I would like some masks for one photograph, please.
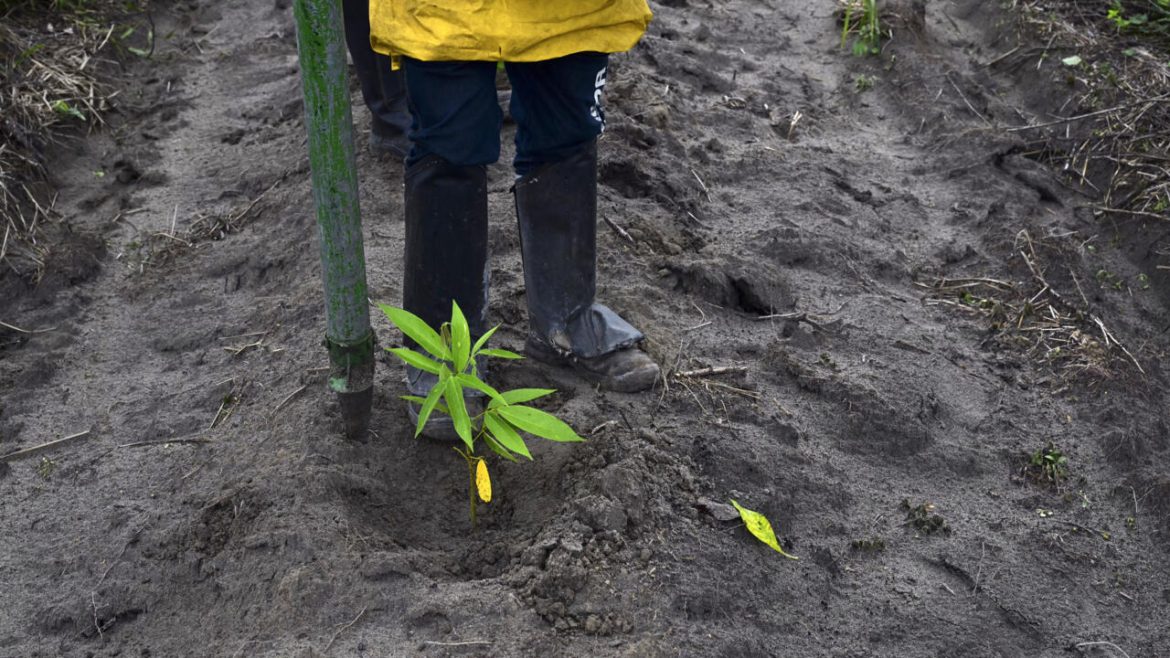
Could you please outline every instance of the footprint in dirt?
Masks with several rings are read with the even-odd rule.
[[[847,411],[843,415],[839,434],[835,437],[842,450],[855,454],[879,456],[899,460],[921,453],[932,445],[934,440],[927,428],[917,416],[906,411],[909,403],[902,400],[879,396],[876,392],[852,391],[843,396]],[[917,395],[911,392],[906,395]]]
[[[769,265],[760,263],[751,264],[718,260],[710,260],[687,263],[673,263],[666,265],[668,276],[667,280],[673,289],[696,295],[717,306],[756,316],[770,315],[794,307],[795,299],[786,280]]]

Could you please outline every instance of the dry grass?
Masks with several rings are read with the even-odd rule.
[[[1060,244],[1035,240],[1026,230],[1016,236],[1012,264],[1027,272],[1025,280],[1011,281],[988,277],[969,277],[940,279],[928,285],[918,284],[929,291],[926,304],[947,306],[986,319],[989,331],[988,342],[1024,354],[1029,358],[1046,364],[1066,377],[1095,382],[1115,379],[1127,371],[1144,376],[1145,370],[1138,359],[1116,336],[1103,319],[1089,310],[1090,305],[1083,287],[1100,283],[1079,281],[1070,267],[1067,272],[1077,296],[1063,295],[1050,283],[1048,271],[1055,271],[1067,257]]]
[[[113,59],[120,41],[130,35],[120,22],[127,17],[125,4],[107,0],[0,0],[0,233],[0,277],[10,272],[36,282],[44,272],[47,250],[45,229],[57,219],[53,209],[55,194],[46,175],[45,153],[50,144],[66,135],[86,131],[101,123],[114,92],[106,82],[113,70]]]
[[[1020,11],[1028,28],[1038,36],[1049,56],[1061,61],[1070,87],[1078,91],[1063,115],[1019,131],[1031,142],[1036,154],[1098,194],[1099,209],[1133,217],[1170,220],[1170,21],[1166,0],[1125,0],[1116,4],[1103,0],[1018,0],[1013,3]],[[1146,16],[1139,24],[1124,24],[1125,19]]]
[[[188,228],[179,230],[178,208],[173,212],[170,230],[140,235],[129,246],[129,251],[120,254],[115,258],[122,262],[131,272],[143,274],[151,267],[167,263],[179,255],[206,243],[220,240],[239,231],[260,214],[263,208],[261,204],[269,194],[295,172],[299,172],[300,168],[293,168],[283,173],[262,192],[250,200],[225,211],[209,213],[198,212],[194,218],[185,219],[182,224]],[[124,220],[133,225],[127,217],[120,214],[114,221]]]

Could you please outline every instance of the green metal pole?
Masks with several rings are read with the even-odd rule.
[[[326,344],[331,362],[329,385],[338,394],[347,435],[351,438],[363,438],[368,427],[371,409],[374,362],[374,337],[370,326],[364,254],[360,216],[340,0],[294,0],[294,7],[314,200],[318,222],[327,318]]]

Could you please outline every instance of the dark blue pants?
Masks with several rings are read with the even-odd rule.
[[[505,63],[512,88],[510,111],[517,125],[515,168],[517,175],[525,175],[542,164],[564,160],[592,142],[603,131],[604,121],[600,98],[605,82],[608,55],[600,53],[579,53],[556,59],[532,63]],[[403,58],[413,124],[411,135],[412,149],[407,159],[408,166],[434,154],[457,166],[486,165],[499,159],[502,112],[498,104],[495,83],[497,65],[493,62],[426,62]]]
[[[343,0],[344,33],[347,44],[360,85],[363,98],[372,116],[371,130],[379,136],[390,137],[406,134],[411,125],[404,79],[402,71],[392,71],[390,57],[375,53],[370,46],[369,0]]]

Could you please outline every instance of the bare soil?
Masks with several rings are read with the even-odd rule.
[[[324,378],[323,309],[291,12],[285,1],[187,0],[158,11],[154,56],[135,64],[110,129],[62,147],[53,167],[69,229],[39,287],[0,279],[0,329],[0,455],[87,430],[76,440],[0,467],[0,656],[1003,656],[1170,656],[1170,476],[1167,472],[1167,273],[1154,269],[1150,247],[1167,229],[1104,219],[1056,175],[1024,156],[1022,136],[1002,129],[1070,115],[1058,63],[992,3],[952,0],[896,5],[884,18],[896,33],[879,58],[856,59],[840,48],[834,3],[674,0],[658,3],[651,31],[631,54],[613,57],[601,154],[600,297],[648,334],[648,349],[670,375],[647,395],[599,393],[570,374],[525,361],[497,370],[500,385],[558,388],[549,406],[590,439],[580,446],[533,444],[535,463],[493,463],[497,493],[472,532],[466,513],[466,467],[449,447],[415,440],[399,395],[401,365],[380,359],[372,434],[366,443],[347,442]],[[401,295],[401,168],[358,150],[371,298],[396,304]],[[502,347],[522,346],[526,311],[507,165],[491,168],[492,315]],[[729,498],[769,515],[794,562],[757,543],[727,511]],[[1025,468],[1029,455],[1051,443],[1067,457],[1067,475],[1052,483]],[[399,338],[382,318],[375,327],[386,346]],[[359,138],[369,118],[355,108]]]

